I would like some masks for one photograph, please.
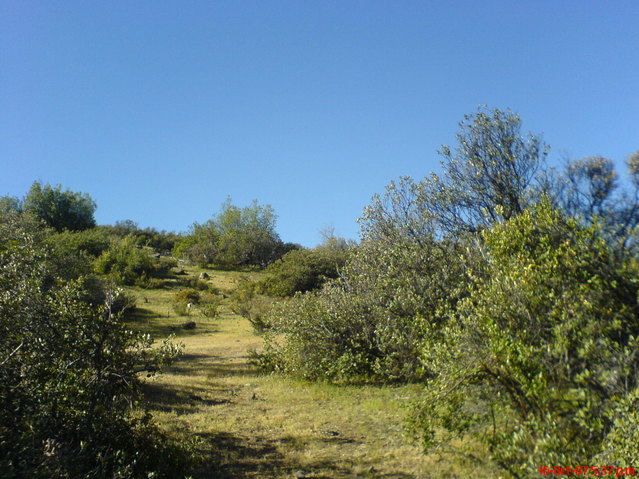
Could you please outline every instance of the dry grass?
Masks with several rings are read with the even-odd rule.
[[[146,395],[154,415],[163,426],[172,432],[198,438],[203,461],[195,478],[386,478],[466,477],[435,457],[423,455],[419,448],[409,443],[402,427],[406,406],[419,396],[419,387],[340,386],[296,381],[278,376],[260,376],[248,361],[248,350],[260,348],[261,342],[245,319],[235,315],[223,304],[220,317],[214,320],[198,317],[197,311],[188,317],[176,316],[170,309],[171,298],[175,291],[168,283],[162,290],[134,290],[138,298],[139,309],[131,320],[133,326],[161,337],[171,332],[169,328],[190,319],[198,323],[195,330],[175,330],[179,341],[185,345],[185,353],[182,359],[163,374],[149,381],[146,386]],[[228,293],[245,273],[210,272],[210,284]],[[498,477],[490,471],[479,471],[472,477]],[[194,269],[188,271],[193,277],[200,272]]]

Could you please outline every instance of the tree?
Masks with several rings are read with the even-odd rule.
[[[391,183],[387,191],[388,195],[385,200],[376,195],[373,199],[373,204],[365,210],[363,221],[364,234],[370,232],[371,228],[386,227],[398,221],[414,237],[422,236],[426,232],[457,235],[478,230],[499,221],[504,221],[520,213],[538,196],[538,171],[545,161],[549,148],[539,137],[531,134],[524,135],[521,130],[521,119],[513,111],[496,109],[489,111],[480,109],[475,115],[466,115],[459,125],[456,150],[444,145],[441,149],[443,176],[434,174],[418,183],[409,178],[402,178],[398,184]]]
[[[16,197],[8,196],[0,197],[0,217],[11,213],[20,212],[22,209],[22,203],[20,199]]]
[[[69,190],[63,191],[61,185],[52,188],[49,184],[43,185],[36,181],[32,185],[23,202],[23,209],[43,221],[49,226],[59,231],[68,230],[74,231],[87,229],[95,226],[94,213],[96,209],[96,204],[88,194],[75,192]]]
[[[566,213],[579,219],[582,223],[587,224],[597,221],[607,235],[609,241],[616,246],[616,254],[635,254],[639,245],[636,237],[639,224],[639,152],[628,157],[626,164],[630,181],[628,185],[619,181],[619,175],[615,169],[613,160],[598,156],[588,157],[567,162],[562,174],[558,175],[549,184],[549,190],[558,206]]]
[[[442,147],[444,178],[435,175],[423,182],[420,202],[426,216],[434,219],[446,232],[474,231],[498,221],[507,220],[522,212],[535,196],[533,188],[538,170],[546,158],[549,149],[539,137],[531,134],[524,135],[521,131],[521,118],[513,112],[496,109],[490,112],[481,110],[473,115],[466,115],[457,135],[457,147],[454,152],[447,146]]]
[[[176,251],[182,255],[200,264],[215,264],[226,267],[258,266],[263,267],[281,256],[284,252],[284,246],[275,230],[276,218],[275,212],[270,205],[262,206],[255,200],[250,207],[240,208],[233,205],[230,197],[222,206],[221,212],[212,219],[201,225],[197,223],[193,225],[190,236],[177,243]]]

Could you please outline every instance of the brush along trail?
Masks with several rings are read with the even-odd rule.
[[[233,313],[228,306],[228,298],[240,278],[257,274],[205,270],[210,276],[204,280],[223,298],[216,318],[210,319],[200,313],[197,305],[180,315],[170,309],[175,294],[183,288],[186,279],[196,280],[203,269],[187,268],[183,275],[167,278],[158,289],[133,289],[138,304],[130,323],[132,327],[148,332],[160,339],[174,333],[177,342],[184,344],[184,356],[162,374],[146,382],[145,395],[153,415],[162,426],[172,434],[195,439],[204,460],[194,478],[396,478],[455,477],[442,471],[435,457],[424,456],[418,446],[410,444],[403,427],[406,408],[419,394],[419,386],[384,387],[378,386],[345,386],[299,381],[277,375],[261,375],[249,361],[249,350],[260,350],[262,342],[247,320]],[[194,330],[181,327],[189,320],[196,323]]]

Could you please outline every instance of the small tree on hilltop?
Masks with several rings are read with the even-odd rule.
[[[95,226],[94,214],[96,209],[96,204],[88,194],[75,192],[69,190],[63,191],[61,185],[52,188],[49,184],[43,185],[38,182],[34,182],[26,196],[23,203],[24,211],[29,212],[43,221],[49,226],[59,231],[66,230],[84,230]]]

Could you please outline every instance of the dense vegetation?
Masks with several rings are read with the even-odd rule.
[[[0,465],[3,477],[75,478],[150,477],[172,477],[187,464],[184,449],[168,441],[143,411],[135,408],[140,398],[140,373],[152,374],[177,355],[178,349],[169,343],[155,349],[149,336],[133,333],[127,329],[118,311],[123,309],[122,292],[86,274],[90,269],[86,252],[78,248],[73,258],[70,249],[56,249],[59,237],[26,211],[9,213],[2,216],[0,224]]]
[[[333,381],[419,381],[425,384],[423,403],[415,408],[412,427],[427,449],[472,455],[479,443],[494,461],[514,477],[525,477],[538,465],[605,461],[628,466],[638,459],[636,446],[637,415],[628,413],[636,406],[638,370],[637,336],[639,332],[637,238],[639,217],[637,153],[628,159],[630,178],[628,190],[621,187],[612,161],[597,156],[569,162],[560,173],[546,164],[548,148],[538,136],[521,134],[521,121],[512,111],[480,111],[460,123],[457,148],[441,147],[443,176],[433,175],[419,182],[406,177],[388,187],[385,196],[376,196],[361,220],[363,242],[349,258],[338,279],[326,283],[320,291],[303,294],[274,308],[264,323],[266,351],[257,361],[264,367],[307,378],[324,378]]]
[[[548,147],[539,136],[522,133],[520,118],[511,111],[481,109],[460,122],[456,148],[441,147],[442,172],[419,181],[406,177],[390,184],[383,195],[376,195],[360,220],[362,237],[359,245],[327,234],[324,243],[311,250],[283,242],[276,233],[274,209],[256,203],[241,209],[228,200],[218,214],[204,224],[195,223],[186,235],[143,229],[129,219],[110,226],[95,226],[95,205],[90,196],[35,182],[24,199],[0,197],[0,465],[9,477],[172,477],[185,467],[186,453],[163,436],[139,406],[139,372],[154,372],[178,353],[169,343],[154,349],[149,338],[129,331],[120,313],[132,304],[118,286],[159,287],[178,260],[201,266],[262,272],[256,280],[242,280],[228,298],[196,278],[175,282],[183,288],[171,296],[174,311],[187,316],[194,306],[207,318],[216,318],[222,297],[234,312],[246,317],[264,338],[264,349],[253,358],[264,369],[306,379],[346,383],[415,383],[423,385],[422,400],[414,404],[409,427],[427,450],[463,456],[473,462],[488,457],[511,477],[528,477],[542,465],[601,464],[636,466],[639,435],[639,303],[639,152],[628,157],[628,180],[621,180],[611,159],[592,157],[570,161],[557,170],[547,163]]]

